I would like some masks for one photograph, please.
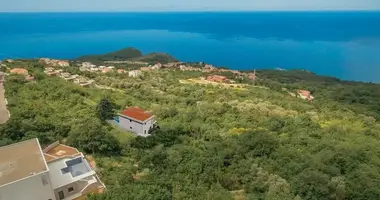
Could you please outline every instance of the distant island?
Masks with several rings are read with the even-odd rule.
[[[178,60],[172,56],[166,53],[151,53],[144,55],[143,55],[141,51],[137,49],[132,47],[128,47],[117,51],[104,54],[94,55],[87,55],[81,56],[75,59],[77,61],[101,62],[108,61],[121,61],[130,60],[143,62],[154,63],[164,63],[177,62]]]

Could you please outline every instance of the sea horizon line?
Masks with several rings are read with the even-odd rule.
[[[375,13],[380,12],[380,10],[370,9],[339,9],[335,10],[331,9],[313,10],[303,10],[299,9],[289,10],[269,10],[271,9],[265,10],[215,10],[209,9],[211,10],[99,10],[89,11],[83,10],[63,11],[65,10],[59,11],[0,11],[0,14],[13,14],[11,13],[19,14],[25,13],[29,14],[29,13],[33,14],[44,13],[361,13],[359,12],[366,13]]]

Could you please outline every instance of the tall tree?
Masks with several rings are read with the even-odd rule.
[[[78,125],[73,127],[70,133],[69,132],[68,142],[72,145],[79,148],[84,150],[85,152],[92,153],[108,154],[113,153],[111,154],[116,154],[120,153],[120,145],[117,139],[108,133],[105,129],[100,122],[95,119],[88,119]]]
[[[104,121],[108,119],[112,119],[114,115],[114,110],[115,104],[111,102],[111,101],[106,98],[104,98],[98,103],[97,108],[97,115],[100,120]]]

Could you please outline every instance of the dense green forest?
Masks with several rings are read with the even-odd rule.
[[[98,74],[95,79],[100,84],[116,88],[115,90],[85,89],[56,77],[46,77],[40,64],[29,62],[29,72],[36,77],[36,82],[26,82],[22,77],[11,75],[6,77],[5,87],[11,119],[0,127],[1,146],[37,136],[43,144],[48,144],[58,139],[95,156],[100,176],[107,187],[105,194],[88,196],[90,200],[164,200],[168,199],[185,200],[377,200],[380,196],[380,122],[380,85],[376,84],[341,81],[335,78],[324,77],[303,71],[276,71],[268,70],[258,71],[258,80],[243,89],[194,84],[181,84],[179,80],[204,76],[203,72],[184,72],[173,70],[163,70],[147,72],[141,78],[131,78],[121,74]],[[105,121],[113,114],[126,106],[134,105],[152,111],[161,128],[148,138],[135,137],[132,133],[120,131]],[[315,98],[313,103],[288,95],[298,89],[309,89]]]

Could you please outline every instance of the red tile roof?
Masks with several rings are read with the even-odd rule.
[[[24,75],[28,75],[28,70],[27,70],[23,68],[14,68],[9,71],[12,73]]]
[[[253,80],[256,79],[256,74],[254,73],[249,73],[249,79]]]
[[[227,82],[228,80],[228,78],[224,76],[216,75],[211,75],[213,76],[208,76],[207,79],[208,81],[219,82]]]
[[[125,109],[121,114],[131,118],[136,119],[140,121],[144,121],[152,117],[153,116],[152,114],[145,111],[144,110],[137,107],[130,107],[126,109]]]
[[[310,91],[304,90],[300,90],[298,91],[301,95],[305,96],[309,96],[310,95]]]
[[[112,68],[109,68],[107,67],[103,69],[102,72],[105,73],[113,71]]]

